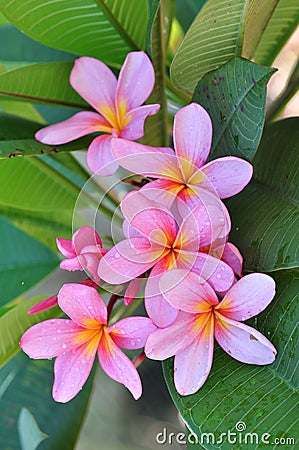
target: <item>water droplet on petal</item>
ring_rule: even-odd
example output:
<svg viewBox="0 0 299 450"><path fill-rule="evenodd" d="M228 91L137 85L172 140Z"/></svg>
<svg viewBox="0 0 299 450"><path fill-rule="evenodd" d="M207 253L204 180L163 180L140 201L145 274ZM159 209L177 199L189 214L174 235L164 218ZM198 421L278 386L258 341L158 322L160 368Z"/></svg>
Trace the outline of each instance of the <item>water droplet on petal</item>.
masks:
<svg viewBox="0 0 299 450"><path fill-rule="evenodd" d="M63 350L64 348L65 350L67 346L64 342L62 345Z"/></svg>
<svg viewBox="0 0 299 450"><path fill-rule="evenodd" d="M220 273L219 275L218 273L216 276L217 279L220 279L221 277Z"/></svg>

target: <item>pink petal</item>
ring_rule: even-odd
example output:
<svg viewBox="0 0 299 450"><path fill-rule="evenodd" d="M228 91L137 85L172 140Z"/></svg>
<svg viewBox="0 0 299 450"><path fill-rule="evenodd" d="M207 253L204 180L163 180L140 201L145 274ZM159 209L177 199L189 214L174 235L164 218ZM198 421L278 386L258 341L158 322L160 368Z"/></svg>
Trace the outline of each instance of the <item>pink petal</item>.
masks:
<svg viewBox="0 0 299 450"><path fill-rule="evenodd" d="M231 287L222 301L217 308L221 314L231 319L243 321L249 318L257 315L267 307L272 300L275 294L275 282L271 277L265 274L257 273L252 273L244 277Z"/></svg>
<svg viewBox="0 0 299 450"><path fill-rule="evenodd" d="M58 296L56 295L54 295L39 302L31 307L27 312L29 314L35 314L57 306L58 302Z"/></svg>
<svg viewBox="0 0 299 450"><path fill-rule="evenodd" d="M102 135L95 138L91 143L88 149L87 154L87 162L88 166L92 172L99 176L109 176L113 174L118 169L118 164L115 160L111 150L111 135Z"/></svg>
<svg viewBox="0 0 299 450"><path fill-rule="evenodd" d="M98 350L98 358L103 369L109 377L121 383L129 389L135 399L138 399L142 393L142 387L139 375L133 364L129 359L117 346L109 335L106 334L101 341Z"/></svg>
<svg viewBox="0 0 299 450"><path fill-rule="evenodd" d="M54 376L55 374L53 389L53 397L55 401L64 403L67 402L77 395L86 381L92 368L96 352L96 347L92 349L92 351L87 352L85 346L81 346L57 357L54 366Z"/></svg>
<svg viewBox="0 0 299 450"><path fill-rule="evenodd" d="M150 200L139 191L135 191L126 195L121 204L121 208L124 216L130 222L130 226L152 241L164 247L167 242L174 242L177 232L177 226L174 218L164 205L160 205Z"/></svg>
<svg viewBox="0 0 299 450"><path fill-rule="evenodd" d="M101 279L111 284L121 284L129 281L134 278L138 277L152 267L160 256L163 249L152 249L150 242L145 238L130 238L122 241L115 245L100 261L98 274Z"/></svg>
<svg viewBox="0 0 299 450"><path fill-rule="evenodd" d="M165 328L160 328L149 335L145 347L146 356L151 359L158 360L164 360L178 353L191 344L197 336L198 332L195 325L196 319L195 315L183 312L179 312L174 322Z"/></svg>
<svg viewBox="0 0 299 450"><path fill-rule="evenodd" d="M166 147L158 148L148 146L127 140L113 138L111 144L113 155L121 166L134 173L156 178L163 178L182 183L182 177L177 158L172 150Z"/></svg>
<svg viewBox="0 0 299 450"><path fill-rule="evenodd" d="M254 364L261 365L273 363L276 354L276 350L269 340L256 330L244 324L225 317L220 314L216 314L219 320L215 320L215 337L220 346L230 355L239 361L250 364Z"/></svg>
<svg viewBox="0 0 299 450"><path fill-rule="evenodd" d="M212 124L209 116L205 109L196 103L191 103L191 104L179 110L175 115L173 132L174 136L174 144L176 151L178 157L191 162L199 168L204 164L208 156L210 149L212 137Z"/></svg>
<svg viewBox="0 0 299 450"><path fill-rule="evenodd" d="M178 195L184 188L182 184L169 180L164 179L160 179L154 180L144 185L139 191L148 198L155 202L163 205L169 209L171 208Z"/></svg>
<svg viewBox="0 0 299 450"><path fill-rule="evenodd" d="M178 310L165 300L165 299L161 292L160 286L159 284L161 276L168 268L169 259L166 257L157 263L151 271L146 284L145 289L145 298L144 302L147 313L152 320L157 326L162 328L166 327L172 323L177 316Z"/></svg>
<svg viewBox="0 0 299 450"><path fill-rule="evenodd" d="M112 128L107 121L97 113L91 112L79 112L70 118L57 124L51 125L40 130L35 135L36 140L45 144L54 145L63 144L74 140L91 133L96 132L108 132Z"/></svg>
<svg viewBox="0 0 299 450"><path fill-rule="evenodd" d="M71 320L65 319L51 319L38 323L27 330L22 337L20 343L22 350L32 358L36 359L51 358L64 353L67 351L71 350L77 346L75 338L76 334L80 332L82 328Z"/></svg>
<svg viewBox="0 0 299 450"><path fill-rule="evenodd" d="M139 52L132 52L128 54L122 67L119 76L116 93L116 105L118 106L123 104L126 106L125 110L129 111L143 104L144 102L149 96L154 86L155 78L154 70L151 62L147 55L141 51Z"/></svg>
<svg viewBox="0 0 299 450"><path fill-rule="evenodd" d="M128 124L126 125L124 129L120 131L119 137L129 140L135 140L141 138L144 134L144 122L148 116L156 114L160 110L160 105L156 104L150 105L145 105L129 111L125 116L123 120L125 124L129 120Z"/></svg>
<svg viewBox="0 0 299 450"><path fill-rule="evenodd" d="M202 247L209 245L221 237L227 234L228 227L226 214L223 207L223 203L213 196L212 196L203 203L196 206L191 212L187 206L186 207L183 215L184 219L178 234L180 242L181 242L182 250L191 251L195 251ZM181 214L183 209L181 204L180 209ZM225 241L223 243L224 246Z"/></svg>
<svg viewBox="0 0 299 450"><path fill-rule="evenodd" d="M72 240L60 238L57 238L56 241L57 246L59 250L65 257L70 258L76 257L76 254L74 249L73 246Z"/></svg>
<svg viewBox="0 0 299 450"><path fill-rule="evenodd" d="M216 305L219 303L216 295L212 288L206 283L195 273L182 269L173 269L162 275L160 279L160 288L167 302L175 308L190 313L197 313L206 311L210 311L211 305Z"/></svg>
<svg viewBox="0 0 299 450"><path fill-rule="evenodd" d="M82 264L82 260L81 260L77 257L74 258L66 259L62 261L61 260L60 267L61 269L70 271L74 271L78 270L82 271L84 268L84 264Z"/></svg>
<svg viewBox="0 0 299 450"><path fill-rule="evenodd" d="M70 83L72 86L80 95L84 99L96 110L100 112L105 117L108 122L110 122L111 118L116 116L115 107L115 95L117 84L117 79L113 73L105 64L100 61L90 57L82 57L76 60L70 76Z"/></svg>
<svg viewBox="0 0 299 450"><path fill-rule="evenodd" d="M225 244L223 253L221 259L229 265L233 270L235 274L241 277L242 274L243 258L237 247L233 244L229 242Z"/></svg>
<svg viewBox="0 0 299 450"><path fill-rule="evenodd" d="M98 283L100 282L100 278L98 276L98 272L99 262L100 258L96 255L93 253L84 253L84 255L85 263L84 268L95 282Z"/></svg>
<svg viewBox="0 0 299 450"><path fill-rule="evenodd" d="M129 282L129 284L125 292L124 297L124 304L127 306L131 304L135 299L137 296L141 286L143 279L141 278L136 278Z"/></svg>
<svg viewBox="0 0 299 450"><path fill-rule="evenodd" d="M125 219L123 222L122 226L122 230L125 237L126 238L139 237L143 237L141 233L133 228L130 224L128 220Z"/></svg>
<svg viewBox="0 0 299 450"><path fill-rule="evenodd" d="M234 280L234 274L231 268L227 264L220 260L209 255L203 253L199 253L195 261L190 269L191 270L199 275L206 281L218 292L223 292L230 288ZM183 268L187 268L186 266Z"/></svg>
<svg viewBox="0 0 299 450"><path fill-rule="evenodd" d="M110 327L107 331L110 335L117 346L127 349L138 349L143 348L150 333L156 330L156 327L150 319L145 317L129 317L119 321Z"/></svg>
<svg viewBox="0 0 299 450"><path fill-rule="evenodd" d="M214 340L213 329L214 325L212 319L206 326L204 330L195 338L191 345L190 345L180 352L175 355L174 364L174 380L177 391L181 395L189 395L193 394L200 389L205 382L210 372L213 360Z"/></svg>
<svg viewBox="0 0 299 450"><path fill-rule="evenodd" d="M93 246L99 245L101 248L102 244L102 243L100 238L98 234L95 230L95 229L89 226L83 226L78 229L74 234L72 239L73 243L73 246L75 250L77 255L80 254L83 248L89 245L95 245Z"/></svg>
<svg viewBox="0 0 299 450"><path fill-rule="evenodd" d="M95 288L80 284L65 284L60 290L58 294L58 303L61 309L73 320L80 325L87 328L98 328L99 324L107 324L107 307Z"/></svg>
<svg viewBox="0 0 299 450"><path fill-rule="evenodd" d="M227 198L237 194L239 192L248 184L252 176L253 170L252 165L248 162L242 159L235 157L223 157L210 162L201 169L208 179L213 185L217 192L220 198Z"/></svg>

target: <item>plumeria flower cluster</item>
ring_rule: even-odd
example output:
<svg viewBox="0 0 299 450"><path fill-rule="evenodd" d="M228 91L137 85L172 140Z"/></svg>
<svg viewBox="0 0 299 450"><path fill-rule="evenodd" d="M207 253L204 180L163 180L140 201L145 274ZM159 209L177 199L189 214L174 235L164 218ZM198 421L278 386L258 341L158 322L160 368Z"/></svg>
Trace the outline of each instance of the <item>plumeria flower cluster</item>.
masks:
<svg viewBox="0 0 299 450"><path fill-rule="evenodd" d="M146 117L158 112L159 105L141 106L150 94L154 84L154 71L149 59L142 51L128 54L118 79L103 63L92 58L78 58L71 73L70 84L97 112L82 112L61 123L44 128L35 137L46 144L61 144L92 132L100 132L100 136L94 138L87 152L87 164L96 175L111 175L119 165L133 173L146 177L147 183L139 189L135 188L122 199L120 206L123 217L123 239L104 250L99 233L89 225L79 228L70 239L57 238L57 247L65 257L60 266L64 270L84 270L89 277L79 283L63 285L58 294L45 300L31 308L30 314L58 305L69 318L48 320L35 325L25 332L19 345L32 358L55 358L53 396L56 401L65 402L73 398L80 390L88 377L97 353L100 366L110 377L126 386L137 400L143 391L136 367L146 357L160 361L174 356L174 380L177 391L182 395L192 395L203 385L209 374L213 360L214 338L226 353L241 362L261 365L273 363L277 352L270 341L255 329L243 323L266 308L275 295L275 283L268 275L256 273L242 276L243 259L237 247L229 241L231 224L229 212L222 200L237 194L249 183L252 175L252 164L237 157L222 157L206 163L210 150L212 138L212 125L208 113L196 103L185 106L175 114L173 132L174 149L166 147L157 148L134 142L142 136ZM112 309L123 299L124 314L138 296L144 300L146 316L127 317L116 321ZM141 352L132 362L121 349L134 350L141 348ZM99 288L112 293L107 305L99 293Z"/></svg>

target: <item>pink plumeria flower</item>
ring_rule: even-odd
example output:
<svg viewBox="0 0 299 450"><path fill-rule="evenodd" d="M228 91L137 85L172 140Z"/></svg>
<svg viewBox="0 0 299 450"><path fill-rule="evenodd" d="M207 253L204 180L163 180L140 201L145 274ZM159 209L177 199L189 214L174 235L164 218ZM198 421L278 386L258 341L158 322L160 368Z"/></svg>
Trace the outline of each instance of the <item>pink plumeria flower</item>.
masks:
<svg viewBox="0 0 299 450"><path fill-rule="evenodd" d="M80 112L60 123L46 127L38 131L35 136L37 140L45 144L54 145L63 144L94 132L101 132L106 133L95 138L89 146L87 154L87 163L92 172L104 176L113 174L118 169L118 164L114 159L111 149L111 137L122 138L128 140L136 140L144 135L144 122L147 117L158 112L160 105L156 104L141 106L149 96L153 88L155 79L154 70L151 62L146 54L141 51L128 54L121 69L118 80L110 69L102 62L90 57L82 57L76 60L70 76L70 85L98 112Z"/></svg>
<svg viewBox="0 0 299 450"><path fill-rule="evenodd" d="M195 274L191 272L187 273L180 270L173 270L163 275L160 281L166 300L174 307L180 310L176 320L166 328L157 330L150 335L145 346L145 353L150 359L164 360L174 355L174 378L177 391L182 395L194 394L205 382L209 374L212 364L214 344L214 337L222 348L231 356L239 361L250 364L264 365L274 362L276 350L269 340L256 330L240 322L248 319L260 313L271 301L275 294L275 284L272 278L267 275L255 273L243 277L230 289L220 303L213 289Z"/></svg>
<svg viewBox="0 0 299 450"><path fill-rule="evenodd" d="M110 327L107 323L107 307L95 288L76 284L67 284L62 287L58 295L58 305L71 319L57 319L47 320L29 328L21 338L20 345L24 352L34 359L40 359L56 357L54 369L53 399L59 402L67 402L76 396L88 378L93 365L96 353L102 368L109 377L123 384L129 389L135 399L141 397L142 389L140 378L136 369L128 357L121 351L120 347L127 349L138 349L144 347L148 335L156 329L151 320L144 317L132 317L121 320Z"/></svg>
<svg viewBox="0 0 299 450"><path fill-rule="evenodd" d="M68 271L83 270L87 270L90 275L97 284L100 280L98 276L98 266L100 259L108 252L102 246L102 242L97 232L91 227L87 226L83 226L75 232L71 240L60 238L56 238L57 246L61 253L67 258L60 263L60 268Z"/></svg>
<svg viewBox="0 0 299 450"><path fill-rule="evenodd" d="M173 133L175 153L171 148L155 148L132 142L122 142L112 139L112 152L120 165L126 169L138 174L149 177L158 178L144 186L142 190L157 188L157 201L166 202L170 205L177 196L191 207L195 206L201 201L201 197L208 192L218 196L222 199L230 197L241 191L250 181L252 174L252 166L248 162L236 157L227 157L219 158L205 165L204 164L209 154L212 136L212 126L210 118L206 110L196 103L192 103L176 113L174 121Z"/></svg>
<svg viewBox="0 0 299 450"><path fill-rule="evenodd" d="M208 205L200 205L187 215L180 225L176 222L175 218L168 209L150 200L139 191L128 194L121 203L122 212L125 218L135 232L132 236L116 244L101 260L99 264L99 277L110 284L120 284L125 283L151 270L145 288L145 308L155 324L162 327L166 326L174 320L177 314L177 310L165 300L160 290L159 281L160 275L172 268L185 268L196 272L209 282L218 291L225 291L232 285L234 278L233 270L224 262L205 253L199 252L199 248L206 245L210 246L213 241L227 235L230 225L227 212L222 210L223 205L217 198L213 198L214 202Z"/></svg>

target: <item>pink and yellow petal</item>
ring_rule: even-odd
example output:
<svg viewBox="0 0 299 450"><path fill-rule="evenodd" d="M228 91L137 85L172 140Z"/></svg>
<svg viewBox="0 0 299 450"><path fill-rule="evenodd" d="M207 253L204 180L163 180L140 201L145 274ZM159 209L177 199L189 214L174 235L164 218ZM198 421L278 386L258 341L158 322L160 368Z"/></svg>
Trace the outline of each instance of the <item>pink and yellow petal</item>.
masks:
<svg viewBox="0 0 299 450"><path fill-rule="evenodd" d="M229 290L222 301L217 308L220 313L231 319L244 321L258 314L267 307L274 297L275 293L275 282L271 277L265 274L257 273L252 273L242 278L235 284Z"/></svg>
<svg viewBox="0 0 299 450"><path fill-rule="evenodd" d="M125 283L141 275L153 266L156 260L160 258L163 249L153 249L150 242L145 238L131 238L122 241L115 245L100 261L98 274L101 279L111 284L120 284Z"/></svg>
<svg viewBox="0 0 299 450"><path fill-rule="evenodd" d="M162 148L157 148L148 146L127 140L114 138L111 143L113 155L121 166L134 173L155 178L161 178L170 180L181 183L182 181L182 177L176 156L172 150L166 147Z"/></svg>
<svg viewBox="0 0 299 450"><path fill-rule="evenodd" d="M107 333L109 333L111 337L117 346L127 349L139 349L144 347L147 339L150 334L157 329L157 328L149 318L145 317L129 317L119 321L107 329Z"/></svg>
<svg viewBox="0 0 299 450"><path fill-rule="evenodd" d="M233 244L229 242L225 244L221 258L224 262L225 262L233 269L234 273L240 277L242 276L243 257L237 247Z"/></svg>
<svg viewBox="0 0 299 450"><path fill-rule="evenodd" d="M218 304L218 300L214 290L195 273L182 269L173 269L162 275L160 279L160 288L166 300L175 308L190 313L199 313L208 312L211 310L211 306Z"/></svg>
<svg viewBox="0 0 299 450"><path fill-rule="evenodd" d="M215 337L219 345L231 356L239 361L249 364L263 365L272 363L274 361L276 354L276 349L268 339L255 329L244 324L228 318L215 311Z"/></svg>
<svg viewBox="0 0 299 450"><path fill-rule="evenodd" d="M112 338L106 333L100 343L98 350L98 357L102 368L107 375L114 380L124 385L132 394L135 399L141 398L142 390L141 380L138 373L132 362L130 360L119 348L114 342Z"/></svg>
<svg viewBox="0 0 299 450"><path fill-rule="evenodd" d="M147 55L141 51L139 52L132 52L128 54L122 67L119 75L116 92L116 106L118 110L125 111L129 111L143 104L150 94L153 88L155 80L154 70L151 62Z"/></svg>
<svg viewBox="0 0 299 450"><path fill-rule="evenodd" d="M73 349L77 346L75 338L77 333L81 332L81 327L72 321L67 319L51 319L39 323L33 326L26 331L21 338L20 345L23 351L31 357L31 358L36 359L51 358L64 353Z"/></svg>
<svg viewBox="0 0 299 450"><path fill-rule="evenodd" d="M54 400L58 402L65 403L69 401L77 395L85 383L91 371L94 361L96 353L96 346L91 352L87 351L84 345L81 346L57 357L54 366L54 380L53 391L52 391Z"/></svg>
<svg viewBox="0 0 299 450"><path fill-rule="evenodd" d="M127 307L129 305L136 299L139 292L140 288L142 284L143 279L141 278L135 278L129 282L128 286L126 289L124 296L124 303Z"/></svg>
<svg viewBox="0 0 299 450"><path fill-rule="evenodd" d="M199 335L194 340L191 345L175 355L174 364L174 380L177 391L181 395L191 395L198 391L204 384L210 372L213 360L214 342L214 336L213 332L214 325L213 320L210 320Z"/></svg>
<svg viewBox="0 0 299 450"><path fill-rule="evenodd" d="M89 112L79 112L70 118L57 124L51 125L40 130L35 135L36 140L49 145L57 145L66 143L74 140L91 133L96 132L110 132L111 127L107 121L97 113Z"/></svg>
<svg viewBox="0 0 299 450"><path fill-rule="evenodd" d="M177 318L167 327L158 329L149 335L145 347L146 356L151 359L158 360L164 360L178 353L191 344L199 333L196 324L196 315L183 312L178 312Z"/></svg>
<svg viewBox="0 0 299 450"><path fill-rule="evenodd" d="M98 329L100 324L107 324L107 307L95 288L79 284L65 284L60 290L58 294L58 303L61 309L75 322L85 328Z"/></svg>
<svg viewBox="0 0 299 450"><path fill-rule="evenodd" d="M212 127L211 120L206 110L196 103L191 103L191 104L183 108L176 113L174 121L174 145L178 158L189 161L195 166L199 168L204 164L208 156L210 149L212 137Z"/></svg>
<svg viewBox="0 0 299 450"><path fill-rule="evenodd" d="M118 137L125 139L130 140L135 140L141 138L144 134L144 122L148 116L156 114L160 110L160 105L156 104L150 105L145 105L129 111L123 118L121 126L121 130Z"/></svg>
<svg viewBox="0 0 299 450"><path fill-rule="evenodd" d="M76 60L70 76L70 83L75 90L79 93L81 97L85 100L96 110L102 114L113 127L116 116L115 105L115 96L117 85L117 79L111 70L103 63L95 58L87 57L81 57Z"/></svg>

